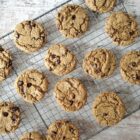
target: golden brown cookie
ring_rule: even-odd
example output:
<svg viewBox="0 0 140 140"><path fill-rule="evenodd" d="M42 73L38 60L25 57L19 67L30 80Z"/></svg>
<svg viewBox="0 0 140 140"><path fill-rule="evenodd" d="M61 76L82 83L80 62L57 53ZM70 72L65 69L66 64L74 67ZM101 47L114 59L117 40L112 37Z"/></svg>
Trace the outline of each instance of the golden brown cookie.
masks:
<svg viewBox="0 0 140 140"><path fill-rule="evenodd" d="M98 96L96 98L93 104L93 114L98 122L102 125L105 126L111 126L116 124L120 121L121 121L125 114L125 109L124 105L122 101L116 93L112 92L105 92L103 93L102 93Z"/></svg>
<svg viewBox="0 0 140 140"><path fill-rule="evenodd" d="M116 0L85 0L86 4L91 10L96 11L102 13L111 11L114 7L116 3Z"/></svg>
<svg viewBox="0 0 140 140"><path fill-rule="evenodd" d="M16 47L23 51L27 53L31 53L36 51L38 50L44 45L45 41L45 31L42 25L36 22L37 21L33 21L29 20L31 21L24 21L16 25L14 33L14 41L16 45Z"/></svg>
<svg viewBox="0 0 140 140"><path fill-rule="evenodd" d="M60 120L58 121L57 121L51 124L49 127L47 133L48 131L47 140L79 140L79 131L73 124L68 121L64 120Z"/></svg>
<svg viewBox="0 0 140 140"><path fill-rule="evenodd" d="M65 111L76 111L82 108L85 104L87 100L87 92L84 86L80 80L75 78L68 78L64 79L60 81L58 81L55 87L55 96L56 100Z"/></svg>
<svg viewBox="0 0 140 140"><path fill-rule="evenodd" d="M31 70L27 70L22 73L22 74L18 76L15 82L15 85L17 93L22 96L24 100L30 103L34 103L42 99L47 91L48 87L48 81L44 74L38 71L39 70L32 69Z"/></svg>
<svg viewBox="0 0 140 140"><path fill-rule="evenodd" d="M12 59L11 54L4 49L0 46L0 81L1 81L5 80L10 73L12 69Z"/></svg>
<svg viewBox="0 0 140 140"><path fill-rule="evenodd" d="M91 76L96 79L101 79L109 76L114 72L116 63L114 54L109 50L101 48L102 49L96 49L86 54L84 59L83 62L83 68L85 72Z"/></svg>
<svg viewBox="0 0 140 140"><path fill-rule="evenodd" d="M139 84L140 86L140 51L131 51L125 54L124 55L121 60L120 65L120 71L123 79L128 82L134 84Z"/></svg>
<svg viewBox="0 0 140 140"><path fill-rule="evenodd" d="M25 133L21 136L20 140L45 140L45 139L40 133L36 131L31 131L33 132L29 132Z"/></svg>
<svg viewBox="0 0 140 140"><path fill-rule="evenodd" d="M0 134L6 133L13 132L18 128L21 118L21 115L19 107L18 107L11 102L0 102Z"/></svg>
<svg viewBox="0 0 140 140"><path fill-rule="evenodd" d="M124 46L128 46L126 45L132 44L139 35L139 32L138 25L135 19L130 15L124 12L116 12L112 14L107 20L105 24L105 30L108 35L112 38L113 42L117 45Z"/></svg>
<svg viewBox="0 0 140 140"><path fill-rule="evenodd" d="M64 45L60 44L55 44L53 45L49 48L45 57L45 65L50 71L59 76L60 76L70 73L75 68L77 60L76 59L75 55L66 48L65 47Z"/></svg>
<svg viewBox="0 0 140 140"><path fill-rule="evenodd" d="M75 38L79 37L85 33L87 31L89 23L89 18L85 10L81 6L77 5L70 4L68 5L63 7L58 13L56 19L56 24L59 30L65 37L70 38Z"/></svg>

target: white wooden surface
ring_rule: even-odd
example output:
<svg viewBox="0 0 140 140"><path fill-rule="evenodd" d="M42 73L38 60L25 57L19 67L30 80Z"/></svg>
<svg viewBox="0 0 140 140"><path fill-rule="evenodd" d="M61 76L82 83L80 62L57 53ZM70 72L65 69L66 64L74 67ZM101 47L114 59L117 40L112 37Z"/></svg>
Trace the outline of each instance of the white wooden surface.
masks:
<svg viewBox="0 0 140 140"><path fill-rule="evenodd" d="M7 33L13 29L16 23L17 23L25 19L31 19L47 11L60 3L61 2L66 0L0 0L0 36L1 36ZM119 123L119 124L106 130L91 138L91 140L140 140L140 111L137 111L137 112L133 114ZM125 3L127 8L129 12L135 14L140 22L140 0L125 0Z"/></svg>

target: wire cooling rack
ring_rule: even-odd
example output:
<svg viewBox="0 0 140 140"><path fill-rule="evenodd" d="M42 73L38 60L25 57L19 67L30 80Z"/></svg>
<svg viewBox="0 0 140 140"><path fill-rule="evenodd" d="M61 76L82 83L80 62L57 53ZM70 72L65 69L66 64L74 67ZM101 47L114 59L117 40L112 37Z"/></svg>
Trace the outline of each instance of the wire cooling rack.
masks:
<svg viewBox="0 0 140 140"><path fill-rule="evenodd" d="M44 134L46 134L46 131L49 124L56 120L63 119L67 119L72 121L80 130L81 140L86 140L104 130L108 127L102 127L96 123L91 111L93 101L96 96L102 91L110 90L115 91L120 95L126 106L127 112L125 117L140 109L140 86L136 85L131 85L123 81L120 76L119 71L119 62L122 55L129 50L139 49L140 42L139 39L133 45L126 47L119 47L112 44L111 40L104 32L104 25L106 18L112 13L98 14L93 12L88 9L85 4L83 0L70 0L65 3L46 13L34 19L42 23L47 30L48 34L48 42L45 47L40 50L34 54L30 55L25 54L16 48L12 40L13 32L10 33L0 38L0 44L5 48L10 51L13 55L13 71L11 75L5 81L0 84L0 99L6 101L12 101L20 107L22 112L22 120L18 129L13 133L2 135L0 137L1 140L7 140L11 139L14 140L18 140L21 135L25 132L34 130L39 131ZM55 16L61 6L71 3L78 4L84 7L87 11L90 17L90 26L89 30L85 35L80 38L76 39L67 39L62 36L56 28L55 23ZM57 104L54 98L53 93L53 88L56 82L57 81L66 77L74 77L81 79L87 88L88 92L88 97L87 104L79 111L72 113L67 113L60 108ZM43 72L48 76L49 83L49 90L44 97L40 102L33 105L27 103L22 100L16 92L13 86L13 84L16 78L21 72L28 68L34 68L39 70ZM94 80L85 74L81 68L81 64L85 53L89 51L99 47L104 47L113 51L117 58L117 68L115 72L112 77L102 80ZM45 53L49 46L54 43L62 43L66 45L69 49L75 53L79 62L76 69L71 73L63 77L59 77L54 75L46 69L43 62ZM119 11L119 10L127 12L122 1L118 1L118 3L114 10L115 11Z"/></svg>

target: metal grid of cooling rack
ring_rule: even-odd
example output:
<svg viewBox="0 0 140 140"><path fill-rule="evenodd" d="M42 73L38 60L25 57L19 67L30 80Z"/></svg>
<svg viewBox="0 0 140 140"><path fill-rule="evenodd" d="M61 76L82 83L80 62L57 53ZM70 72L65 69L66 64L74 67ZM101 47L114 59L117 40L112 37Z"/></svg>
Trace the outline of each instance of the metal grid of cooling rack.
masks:
<svg viewBox="0 0 140 140"><path fill-rule="evenodd" d="M0 44L5 48L10 51L13 55L13 71L11 75L0 85L0 96L1 100L8 101L12 101L20 107L22 112L22 120L18 130L16 130L15 133L11 133L7 135L1 135L0 139L7 140L11 139L16 140L25 132L35 130L42 132L44 135L49 124L56 120L63 119L67 119L73 121L80 130L81 140L86 140L97 134L107 128L106 127L102 127L96 123L91 111L92 103L94 99L101 91L112 90L117 92L121 97L125 103L127 111L126 117L132 113L140 109L140 87L137 85L130 85L123 81L122 80L119 73L119 62L120 58L123 54L129 50L139 49L140 42L138 39L134 45L123 48L115 46L104 32L104 27L105 19L112 13L100 14L94 13L87 8L83 0L70 0L65 3L46 13L41 16L37 17L35 20L42 23L47 30L48 34L48 42L45 47L40 50L34 54L30 55L25 54L17 49L12 41L13 31L0 39ZM71 3L78 4L84 7L87 11L90 17L90 29L85 35L78 39L67 39L61 36L55 25L55 16L61 6L65 4L69 4ZM53 89L55 82L66 77L76 77L82 80L86 87L88 91L88 97L87 104L79 111L72 113L68 113L63 111L57 104L53 96ZM41 101L35 105L31 105L23 101L18 95L15 90L13 86L15 79L19 74L19 73L28 68L35 68L43 72L48 76L49 83L49 91ZM112 77L102 80L94 80L88 76L84 74L81 65L84 55L86 52L99 47L104 47L109 49L113 51L117 58L117 68L115 72ZM76 69L71 73L63 77L59 77L54 75L46 69L43 63L44 56L49 46L54 43L62 43L66 45L70 50L74 52L79 62ZM123 2L119 0L117 5L113 11L126 11Z"/></svg>

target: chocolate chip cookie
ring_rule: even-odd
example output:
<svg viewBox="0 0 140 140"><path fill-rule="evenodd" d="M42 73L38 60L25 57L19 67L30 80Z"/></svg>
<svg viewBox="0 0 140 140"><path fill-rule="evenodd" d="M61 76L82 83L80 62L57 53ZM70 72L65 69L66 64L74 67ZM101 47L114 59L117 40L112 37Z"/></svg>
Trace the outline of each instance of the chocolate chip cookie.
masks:
<svg viewBox="0 0 140 140"><path fill-rule="evenodd" d="M58 81L55 87L55 97L58 103L65 111L76 111L80 109L85 105L87 98L87 92L84 86L80 80L75 78L68 78L64 79L60 81Z"/></svg>
<svg viewBox="0 0 140 140"><path fill-rule="evenodd" d="M126 46L133 43L135 40L139 35L138 23L136 21L132 16L124 12L116 12L112 14L107 20L105 24L105 30L106 32L112 39L115 44L121 46Z"/></svg>
<svg viewBox="0 0 140 140"><path fill-rule="evenodd" d="M31 132L24 133L20 139L21 140L45 140L45 139L39 132L33 131Z"/></svg>
<svg viewBox="0 0 140 140"><path fill-rule="evenodd" d="M96 49L86 54L84 59L83 62L83 68L85 72L91 76L96 79L100 79L105 78L109 76L114 72L116 63L114 54L109 50L101 48L100 49Z"/></svg>
<svg viewBox="0 0 140 140"><path fill-rule="evenodd" d="M83 8L78 5L69 4L69 5L63 7L58 13L56 19L56 24L59 30L65 37L70 38L77 38L84 34L87 31L89 23L89 18L86 12Z"/></svg>
<svg viewBox="0 0 140 140"><path fill-rule="evenodd" d="M20 110L19 107L18 107L11 102L0 102L0 134L6 133L13 132L18 128L21 118L20 116L21 116Z"/></svg>
<svg viewBox="0 0 140 140"><path fill-rule="evenodd" d="M45 31L42 25L38 23L35 21L24 21L16 25L14 33L14 41L16 45L16 47L23 51L27 53L32 53L40 49L44 44L46 39L45 38Z"/></svg>
<svg viewBox="0 0 140 140"><path fill-rule="evenodd" d="M91 10L96 11L102 13L111 11L114 7L116 3L116 0L85 0L86 4Z"/></svg>
<svg viewBox="0 0 140 140"><path fill-rule="evenodd" d="M128 82L134 84L139 84L140 86L140 51L131 51L127 53L122 57L120 64L120 71L123 79Z"/></svg>
<svg viewBox="0 0 140 140"><path fill-rule="evenodd" d="M45 57L45 65L50 71L59 76L61 76L69 73L73 70L74 70L77 61L75 55L66 48L65 47L64 45L60 44L56 44L54 45L53 45L49 48Z"/></svg>
<svg viewBox="0 0 140 140"><path fill-rule="evenodd" d="M125 109L124 105L122 101L116 93L112 92L106 92L102 93L98 96L96 98L93 104L93 114L98 122L103 126L111 126L116 124L120 121L121 121L125 114Z"/></svg>
<svg viewBox="0 0 140 140"><path fill-rule="evenodd" d="M0 81L1 81L5 80L10 73L12 69L12 59L11 54L0 46Z"/></svg>
<svg viewBox="0 0 140 140"><path fill-rule="evenodd" d="M15 85L17 93L22 96L24 100L30 103L34 103L40 100L44 97L46 90L47 92L48 86L48 81L44 74L34 69L30 69L32 70L28 70L24 71L21 75L20 74L16 80Z"/></svg>
<svg viewBox="0 0 140 140"><path fill-rule="evenodd" d="M47 133L48 131L47 140L79 140L79 131L73 124L68 121L64 120L60 120L58 121L57 121L51 124L49 127Z"/></svg>

